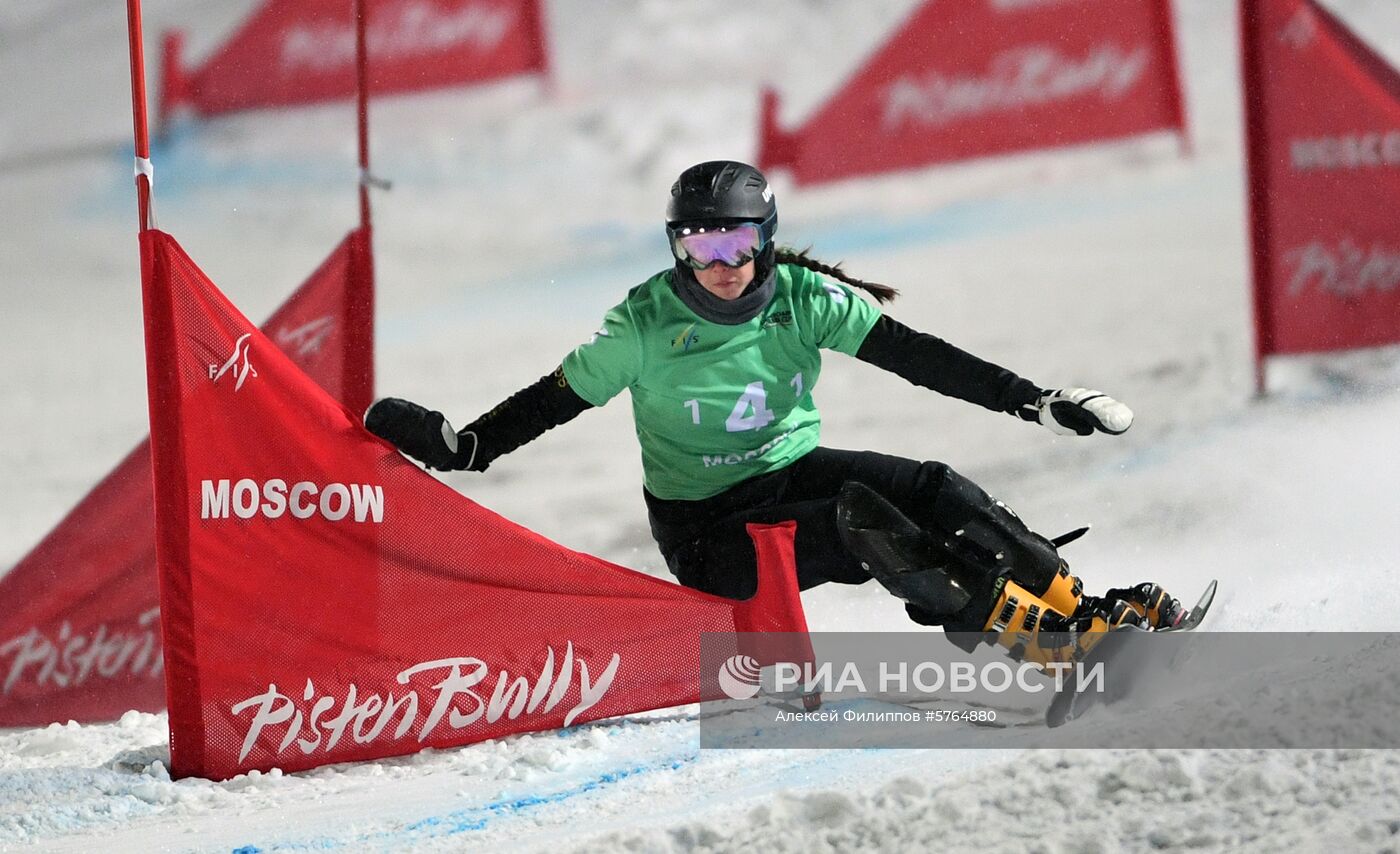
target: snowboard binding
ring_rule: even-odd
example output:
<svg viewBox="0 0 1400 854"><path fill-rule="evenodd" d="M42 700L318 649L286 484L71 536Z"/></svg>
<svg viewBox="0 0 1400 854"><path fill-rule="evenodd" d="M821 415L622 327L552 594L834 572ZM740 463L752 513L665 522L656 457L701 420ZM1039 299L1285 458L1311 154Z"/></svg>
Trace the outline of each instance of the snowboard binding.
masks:
<svg viewBox="0 0 1400 854"><path fill-rule="evenodd" d="M1109 591L1102 597L1085 595L1080 581L1054 551L1048 552L1054 571L1018 576L1015 569L978 560L975 552L954 550L959 538L944 542L918 526L885 498L864 485L852 482L843 487L837 505L837 527L848 550L860 559L862 567L892 593L904 601L911 618L922 624L944 626L951 641L969 650L984 640L1004 647L1014 660L1031 662L1040 666L1081 661L1109 632L1126 627L1153 630L1176 625L1185 614L1178 601L1151 582ZM1049 540L1027 534L1055 550L1085 535L1086 526Z"/></svg>

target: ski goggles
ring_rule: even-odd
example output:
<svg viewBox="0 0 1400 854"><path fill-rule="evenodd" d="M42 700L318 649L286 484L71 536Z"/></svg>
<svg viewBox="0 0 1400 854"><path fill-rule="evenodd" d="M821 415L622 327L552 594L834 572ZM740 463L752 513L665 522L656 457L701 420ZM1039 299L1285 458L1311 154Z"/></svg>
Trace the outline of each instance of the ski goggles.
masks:
<svg viewBox="0 0 1400 854"><path fill-rule="evenodd" d="M703 269L717 262L729 267L739 267L754 259L768 241L761 223L743 222L735 224L706 226L682 225L667 228L674 257L694 269Z"/></svg>

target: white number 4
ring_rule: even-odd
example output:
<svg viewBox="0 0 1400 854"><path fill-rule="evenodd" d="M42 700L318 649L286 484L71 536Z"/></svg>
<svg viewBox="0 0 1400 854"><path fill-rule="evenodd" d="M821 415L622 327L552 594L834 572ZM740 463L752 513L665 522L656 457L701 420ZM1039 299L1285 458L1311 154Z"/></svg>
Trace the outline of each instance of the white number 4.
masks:
<svg viewBox="0 0 1400 854"><path fill-rule="evenodd" d="M726 430L730 432L739 432L762 429L775 419L775 414L766 407L766 392L762 381L756 381L748 385L725 422Z"/></svg>

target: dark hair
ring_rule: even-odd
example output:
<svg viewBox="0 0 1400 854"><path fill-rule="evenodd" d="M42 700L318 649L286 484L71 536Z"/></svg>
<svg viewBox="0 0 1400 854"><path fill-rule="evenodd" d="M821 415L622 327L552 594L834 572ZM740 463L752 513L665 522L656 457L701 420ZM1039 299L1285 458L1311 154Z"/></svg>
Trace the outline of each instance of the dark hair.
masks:
<svg viewBox="0 0 1400 854"><path fill-rule="evenodd" d="M794 264L836 279L846 284L867 291L880 303L892 301L899 293L897 289L883 284L867 282L848 275L841 268L841 261L834 265L828 265L810 257L811 246L801 250L796 250L790 247L776 247L775 262Z"/></svg>

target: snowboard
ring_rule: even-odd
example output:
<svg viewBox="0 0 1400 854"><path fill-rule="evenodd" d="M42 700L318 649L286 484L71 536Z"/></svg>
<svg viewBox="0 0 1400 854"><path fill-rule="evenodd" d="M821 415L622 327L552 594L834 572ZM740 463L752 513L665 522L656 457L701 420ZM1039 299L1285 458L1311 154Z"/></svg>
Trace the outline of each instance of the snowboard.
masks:
<svg viewBox="0 0 1400 854"><path fill-rule="evenodd" d="M1150 631L1136 626L1124 626L1110 632L1089 653L1082 662L1084 669L1091 669L1101 662L1109 676L1108 684L1114 687L1112 693L1076 690L1075 681L1067 678L1046 710L1046 723L1050 728L1058 727L1082 715L1092 707L1107 704L1126 696L1140 670L1160 665L1142 661L1145 645L1140 637ZM1212 579L1184 619L1176 627L1159 629L1155 633L1189 632L1199 627L1211 607L1217 588L1217 581Z"/></svg>

